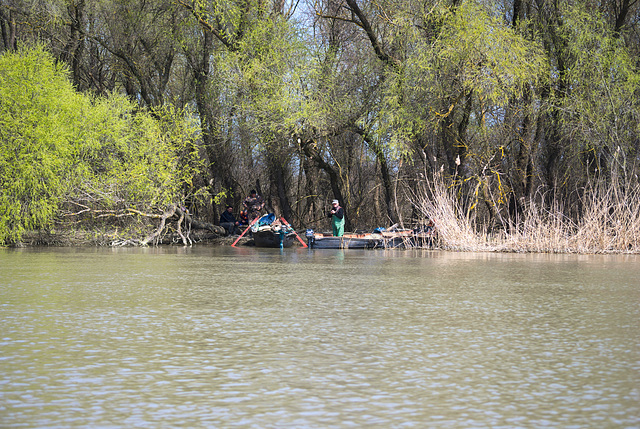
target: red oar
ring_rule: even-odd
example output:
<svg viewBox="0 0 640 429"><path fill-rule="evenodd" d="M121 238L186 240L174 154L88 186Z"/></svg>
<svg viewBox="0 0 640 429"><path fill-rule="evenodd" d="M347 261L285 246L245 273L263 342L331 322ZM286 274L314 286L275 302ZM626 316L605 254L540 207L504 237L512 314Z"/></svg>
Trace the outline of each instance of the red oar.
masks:
<svg viewBox="0 0 640 429"><path fill-rule="evenodd" d="M254 224L259 220L261 216L259 216L255 218L251 223L242 233L235 241L232 245L234 248L237 243L251 227Z"/></svg>
<svg viewBox="0 0 640 429"><path fill-rule="evenodd" d="M306 243L301 239L297 233L285 219L281 216L280 219L287 227L291 228L296 236L300 242L305 248L308 247Z"/></svg>

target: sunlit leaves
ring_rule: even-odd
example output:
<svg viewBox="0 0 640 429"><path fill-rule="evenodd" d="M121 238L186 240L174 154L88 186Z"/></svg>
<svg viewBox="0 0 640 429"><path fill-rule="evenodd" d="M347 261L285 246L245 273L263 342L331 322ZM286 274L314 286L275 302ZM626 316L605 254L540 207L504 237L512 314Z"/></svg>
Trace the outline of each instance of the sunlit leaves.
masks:
<svg viewBox="0 0 640 429"><path fill-rule="evenodd" d="M523 86L536 84L546 66L545 60L540 47L517 34L499 18L490 15L480 7L471 2L465 2L456 11L435 44L437 64L440 68L440 76L459 80L462 88L473 91L481 98L495 104L504 105L511 97L521 97Z"/></svg>
<svg viewBox="0 0 640 429"><path fill-rule="evenodd" d="M36 50L23 58L18 54L4 54L0 60L0 243L18 238L24 229L41 226L51 220L56 206L67 188L68 183L65 179L67 160L70 155L70 143L74 132L73 125L76 112L73 107L79 98L73 91L67 80L67 72L54 64L51 58L41 49Z"/></svg>
<svg viewBox="0 0 640 429"><path fill-rule="evenodd" d="M423 11L414 8L408 17L409 7L403 11L397 10L398 19L394 21L398 28L396 37L403 38L405 49L403 66L400 73L388 72L385 94L384 116L386 120L382 129L387 130L394 146L406 146L407 142L426 134L437 132L442 120L460 110L459 104L471 98L473 111L494 110L504 106L511 100L521 98L524 90L536 86L547 68L546 60L539 45L520 36L500 18L493 15L476 2L468 1L454 9L438 2ZM483 132L482 128L484 124L480 119L478 132Z"/></svg>
<svg viewBox="0 0 640 429"><path fill-rule="evenodd" d="M194 129L174 113L168 112L162 116L176 125L170 129L144 112L136 111L135 106L124 96L113 95L107 98L92 99L76 92L69 81L67 71L54 63L53 59L40 48L14 53L6 53L0 57L0 237L0 243L18 241L25 230L43 228L51 224L63 202L76 201L104 208L134 206L143 208L176 201L180 188L196 165L183 160L192 158L188 146Z"/></svg>
<svg viewBox="0 0 640 429"><path fill-rule="evenodd" d="M564 23L561 35L567 47L568 68L564 77L566 84L566 94L559 94L558 102L563 113L563 123L576 144L576 150L596 150L599 155L615 153L617 147L625 147L638 138L640 118L640 75L622 40L614 36L613 32L603 24L604 20L598 14L578 6L566 8Z"/></svg>

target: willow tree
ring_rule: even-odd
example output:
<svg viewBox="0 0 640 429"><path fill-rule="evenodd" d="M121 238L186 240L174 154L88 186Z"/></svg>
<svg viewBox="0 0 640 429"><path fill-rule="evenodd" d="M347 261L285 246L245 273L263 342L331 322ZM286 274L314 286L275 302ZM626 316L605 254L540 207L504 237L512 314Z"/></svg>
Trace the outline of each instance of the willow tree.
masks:
<svg viewBox="0 0 640 429"><path fill-rule="evenodd" d="M173 102L178 101L182 88L174 86L176 72L174 64L179 51L175 34L184 23L185 14L169 0L164 0L151 2L136 0L124 2L107 0L74 3L69 6L75 8L74 12L78 18L71 21L71 26L83 17L86 21L80 28L79 33L86 38L85 43L94 45L108 55L111 65L117 71L116 78L119 85L129 97L144 107L155 107L164 105L166 100ZM90 79L84 72L81 77L85 80ZM91 82L87 81L85 86L90 88ZM72 36L69 43L74 43Z"/></svg>
<svg viewBox="0 0 640 429"><path fill-rule="evenodd" d="M138 0L130 0L125 2L109 0L87 1L48 0L35 2L25 0L11 1L6 13L0 14L0 23L4 29L13 17L20 17L14 31L14 38L23 43L42 42L56 58L68 64L76 88L82 91L89 90L101 96L113 91L123 91L132 99L144 106L152 107L164 104L165 99L178 102L181 89L175 87L174 62L176 58L177 46L174 34L183 23L185 13L170 0L149 2Z"/></svg>
<svg viewBox="0 0 640 429"><path fill-rule="evenodd" d="M239 49L231 58L235 73L233 85L236 92L235 117L243 119L237 126L237 134L243 136L245 145L250 146L243 151L250 160L245 160L262 169L262 174L254 169L248 169L249 178L255 182L261 177L265 177L268 188L264 189L269 208L292 222L294 213L291 201L295 197L291 191L294 187L293 166L297 154L293 140L292 130L289 125L291 116L296 114L295 89L299 86L298 79L301 65L300 54L303 48L295 28L284 13L277 11L273 14L263 9L263 15L253 25L239 44Z"/></svg>
<svg viewBox="0 0 640 429"><path fill-rule="evenodd" d="M494 217L499 212L491 192L491 176L498 178L505 173L500 162L508 148L495 137L504 119L504 109L510 99L522 97L523 92L535 86L546 63L538 45L523 38L479 2L468 1L454 2L360 2L349 0L343 6L349 13L342 18L356 25L367 38L372 52L386 68L381 80L384 84L384 97L377 110L376 122L369 127L378 145L388 148L388 154L410 158L414 153L431 172L441 165L451 177L460 177L461 184L473 178L476 188L485 191L482 195ZM499 186L498 191L503 194L509 191ZM497 199L504 203L503 195Z"/></svg>
<svg viewBox="0 0 640 429"><path fill-rule="evenodd" d="M63 68L54 66L51 58L41 50L24 56L17 52L2 54L0 61L0 244L19 241L25 230L36 229L51 223L64 196L68 190L69 182L65 177L70 173L72 150L71 144L75 133L73 127L78 115L76 107L81 97L73 92Z"/></svg>
<svg viewBox="0 0 640 429"><path fill-rule="evenodd" d="M584 186L587 181L594 179L609 181L615 177L625 176L625 186L637 171L640 134L640 101L640 74L635 59L629 55L629 50L613 28L597 13L586 9L581 4L563 10L563 24L558 30L558 36L565 48L566 68L563 77L565 91L548 99L548 109L557 115L562 144L556 147L555 171L556 183L573 185L568 189Z"/></svg>
<svg viewBox="0 0 640 429"><path fill-rule="evenodd" d="M380 63L376 56L369 48L368 36L351 24L353 16L345 3L326 1L315 4L314 38L310 38L308 43L313 49L310 65L314 70L315 75L307 89L304 126L301 130L301 148L306 156L326 174L331 189L327 199L337 198L346 207L347 229L352 228L352 218L361 228L375 223L397 222L397 218L393 196L393 164L389 159L389 152L372 130L375 125L378 114L377 105L380 99L385 65ZM378 197L380 187L382 196Z"/></svg>
<svg viewBox="0 0 640 429"><path fill-rule="evenodd" d="M272 184L278 207L288 217L291 213L289 196L286 192L290 151L284 140L287 135L282 124L288 98L285 89L292 74L288 69L296 55L291 53L297 37L288 19L292 11L284 6L285 2L271 3L259 1L243 1L231 2L179 1L180 6L192 14L192 27L182 32L184 55L193 74L196 106L201 121L203 145L210 165L212 190L225 196L226 203L237 205L250 188L260 186L265 181ZM272 186L265 188L270 203Z"/></svg>
<svg viewBox="0 0 640 429"><path fill-rule="evenodd" d="M180 112L163 111L153 115L136 111L136 106L118 93L106 98L93 98L75 91L69 77L69 71L41 48L2 54L0 60L0 243L19 241L24 231L48 228L61 219L63 212L79 214L121 210L154 211L168 204L183 204L183 188L193 174L186 166L198 167L189 143L193 138L193 127L182 119Z"/></svg>

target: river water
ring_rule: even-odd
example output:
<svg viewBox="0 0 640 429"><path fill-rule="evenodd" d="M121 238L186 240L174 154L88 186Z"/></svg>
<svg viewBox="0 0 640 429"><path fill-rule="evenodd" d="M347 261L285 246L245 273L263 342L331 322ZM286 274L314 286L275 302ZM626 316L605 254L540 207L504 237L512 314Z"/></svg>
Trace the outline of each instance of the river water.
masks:
<svg viewBox="0 0 640 429"><path fill-rule="evenodd" d="M167 248L0 249L0 427L49 428L89 427L110 428L207 427L216 428L400 428L547 427L570 428L640 427L640 256L476 254L423 251L268 249L219 247Z"/></svg>

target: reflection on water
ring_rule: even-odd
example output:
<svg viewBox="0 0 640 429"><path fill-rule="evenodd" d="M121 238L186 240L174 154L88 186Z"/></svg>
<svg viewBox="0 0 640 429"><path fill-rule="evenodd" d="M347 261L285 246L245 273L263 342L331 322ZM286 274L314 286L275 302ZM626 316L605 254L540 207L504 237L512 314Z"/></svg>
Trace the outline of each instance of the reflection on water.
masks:
<svg viewBox="0 0 640 429"><path fill-rule="evenodd" d="M633 256L589 256L462 254L440 252L225 248L200 247L151 249L54 249L0 250L0 427L316 427L640 427L640 258Z"/></svg>

